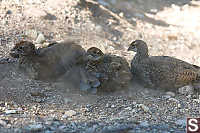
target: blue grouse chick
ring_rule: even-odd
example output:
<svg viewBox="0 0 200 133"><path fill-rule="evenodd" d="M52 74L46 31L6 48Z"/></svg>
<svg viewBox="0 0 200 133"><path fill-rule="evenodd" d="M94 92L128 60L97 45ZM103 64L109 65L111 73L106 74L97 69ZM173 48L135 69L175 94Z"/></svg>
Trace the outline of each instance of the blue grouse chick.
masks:
<svg viewBox="0 0 200 133"><path fill-rule="evenodd" d="M110 92L118 90L122 90L128 87L129 81L131 80L132 76L128 63L124 58L114 55L109 54L105 54L99 49L95 47L92 47L87 50L88 61L86 65L86 69L90 74L95 76L100 82L100 86L98 86L98 92Z"/></svg>
<svg viewBox="0 0 200 133"><path fill-rule="evenodd" d="M144 41L140 40L134 40L130 45L128 49L128 51L132 51L136 52L136 54L133 59L131 63L131 71L135 78L139 79L145 86L145 87L154 88L159 88L169 90L174 90L174 89L182 87L186 85L193 84L199 82L200 78L200 67L193 65L181 60L172 57L166 56L150 56L149 57L147 44Z"/></svg>
<svg viewBox="0 0 200 133"><path fill-rule="evenodd" d="M64 74L68 71L74 66L75 66L84 62L84 57L86 53L84 49L79 45L77 44L75 40L67 40L65 41L60 43L56 43L52 46L38 49L36 49L34 44L32 42L26 41L22 41L16 44L15 45L12 49L10 53L11 56L15 58L19 58L19 68L24 71L32 78L38 80L43 80L45 81L54 80L58 78Z"/></svg>

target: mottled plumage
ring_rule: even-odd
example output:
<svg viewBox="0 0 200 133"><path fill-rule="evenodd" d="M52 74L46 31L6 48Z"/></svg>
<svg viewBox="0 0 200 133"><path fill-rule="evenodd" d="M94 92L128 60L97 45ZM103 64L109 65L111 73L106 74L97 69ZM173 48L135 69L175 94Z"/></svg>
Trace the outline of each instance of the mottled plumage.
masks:
<svg viewBox="0 0 200 133"><path fill-rule="evenodd" d="M193 65L181 60L172 57L166 56L150 56L149 57L147 44L144 41L140 40L136 40L131 43L129 48L128 49L129 51L133 51L137 53L136 54L133 59L131 63L131 70L132 72L134 77L138 79L144 83L146 87L155 88L163 88L169 90L173 90L173 89L182 87L186 85L191 84L198 82L199 82L200 78L200 67Z"/></svg>
<svg viewBox="0 0 200 133"><path fill-rule="evenodd" d="M78 64L84 60L83 58L85 55L85 50L73 40L69 40L59 43L57 43L49 47L38 49L36 49L34 44L32 42L24 41L17 43L11 51L10 55L15 58L19 58L19 67L26 72L27 72L30 77L34 79L43 80L49 80L56 79L70 70L73 66Z"/></svg>
<svg viewBox="0 0 200 133"><path fill-rule="evenodd" d="M90 72L89 73L95 76L98 78L101 84L100 85L98 88L99 91L108 91L121 90L127 87L132 75L131 74L127 61L123 58L115 55L107 54L103 54L103 52L99 49L95 47L93 47L87 50L88 59L88 63L86 65L86 70Z"/></svg>

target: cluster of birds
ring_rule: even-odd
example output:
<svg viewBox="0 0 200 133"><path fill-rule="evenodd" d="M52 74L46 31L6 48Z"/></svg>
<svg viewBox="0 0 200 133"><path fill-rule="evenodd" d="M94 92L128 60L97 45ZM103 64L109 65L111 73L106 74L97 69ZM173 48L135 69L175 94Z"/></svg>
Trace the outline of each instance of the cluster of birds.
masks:
<svg viewBox="0 0 200 133"><path fill-rule="evenodd" d="M59 43L53 43L46 47L37 49L33 43L28 41L22 41L16 44L12 49L10 53L11 56L19 59L19 68L29 75L32 79L47 81L54 81L67 74L72 77L74 71L78 71L78 77L81 77L77 81L81 90L90 90L95 92L102 91L111 91L120 89L127 88L132 78L133 79L137 79L138 82L146 87L151 88L160 88L169 90L174 90L178 88L182 87L186 85L192 85L200 81L200 67L196 66L175 58L167 56L149 56L148 51L148 46L144 41L140 40L136 40L131 43L127 51L132 51L136 52L135 57L134 55L130 68L128 63L125 58L119 56L108 54L104 54L100 49L96 47L92 47L85 51L79 44L76 40L70 39Z"/></svg>

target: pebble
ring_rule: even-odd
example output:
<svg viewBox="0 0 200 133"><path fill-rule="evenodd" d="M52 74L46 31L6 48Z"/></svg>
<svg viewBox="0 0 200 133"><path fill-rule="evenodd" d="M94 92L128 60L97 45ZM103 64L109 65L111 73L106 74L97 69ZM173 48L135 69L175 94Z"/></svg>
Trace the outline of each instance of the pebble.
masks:
<svg viewBox="0 0 200 133"><path fill-rule="evenodd" d="M67 117L69 117L73 116L77 114L74 110L71 110L67 111L63 114L66 115L65 117L69 116Z"/></svg>
<svg viewBox="0 0 200 133"><path fill-rule="evenodd" d="M35 42L37 43L41 43L45 42L45 38L43 34L41 33L40 33L37 38Z"/></svg>
<svg viewBox="0 0 200 133"><path fill-rule="evenodd" d="M125 110L127 110L131 111L133 109L130 107L126 107Z"/></svg>
<svg viewBox="0 0 200 133"><path fill-rule="evenodd" d="M105 107L108 108L110 106L109 103L106 103Z"/></svg>
<svg viewBox="0 0 200 133"><path fill-rule="evenodd" d="M6 110L5 113L5 114L9 115L7 114L16 114L17 112L17 110Z"/></svg>
<svg viewBox="0 0 200 133"><path fill-rule="evenodd" d="M178 91L179 93L184 95L193 94L194 91L194 87L190 85L185 86L178 89Z"/></svg>
<svg viewBox="0 0 200 133"><path fill-rule="evenodd" d="M149 112L149 108L143 104L139 104L138 107L141 107L139 108L143 109L144 112Z"/></svg>
<svg viewBox="0 0 200 133"><path fill-rule="evenodd" d="M168 99L172 97L169 95L164 95L162 96L164 99Z"/></svg>
<svg viewBox="0 0 200 133"><path fill-rule="evenodd" d="M111 105L111 108L114 108L115 106L116 105Z"/></svg>
<svg viewBox="0 0 200 133"><path fill-rule="evenodd" d="M57 18L55 15L48 13L43 17L43 19L48 20L56 20Z"/></svg>
<svg viewBox="0 0 200 133"><path fill-rule="evenodd" d="M186 126L186 119L184 118L185 119L180 119L175 122L176 125L184 127Z"/></svg>
<svg viewBox="0 0 200 133"><path fill-rule="evenodd" d="M124 17L124 13L122 12L120 12L119 15L120 17Z"/></svg>
<svg viewBox="0 0 200 133"><path fill-rule="evenodd" d="M134 15L139 18L144 18L144 15L140 13L135 13Z"/></svg>
<svg viewBox="0 0 200 133"><path fill-rule="evenodd" d="M200 103L200 99L193 99L194 102Z"/></svg>
<svg viewBox="0 0 200 133"><path fill-rule="evenodd" d="M97 32L99 33L103 31L103 27L100 25L98 25L95 27Z"/></svg>
<svg viewBox="0 0 200 133"><path fill-rule="evenodd" d="M166 92L166 96L167 95L171 97L175 97L175 93L170 91Z"/></svg>
<svg viewBox="0 0 200 133"><path fill-rule="evenodd" d="M25 31L25 35L30 38L34 40L36 39L38 34L36 30L32 29Z"/></svg>
<svg viewBox="0 0 200 133"><path fill-rule="evenodd" d="M12 11L11 10L7 10L6 13L7 14L12 14Z"/></svg>
<svg viewBox="0 0 200 133"><path fill-rule="evenodd" d="M27 130L31 131L32 132L37 132L42 130L43 129L43 125L41 124L31 124L33 125L29 125L27 128Z"/></svg>
<svg viewBox="0 0 200 133"><path fill-rule="evenodd" d="M5 126L7 125L7 122L4 120L0 119L0 125Z"/></svg>
<svg viewBox="0 0 200 133"><path fill-rule="evenodd" d="M172 101L173 101L177 103L180 102L176 99L174 98L170 98L167 100Z"/></svg>
<svg viewBox="0 0 200 133"><path fill-rule="evenodd" d="M69 116L65 114L61 117L64 119L67 119L68 117Z"/></svg>
<svg viewBox="0 0 200 133"><path fill-rule="evenodd" d="M142 123L141 121L140 126L145 127L149 126L148 122L146 121L143 122Z"/></svg>

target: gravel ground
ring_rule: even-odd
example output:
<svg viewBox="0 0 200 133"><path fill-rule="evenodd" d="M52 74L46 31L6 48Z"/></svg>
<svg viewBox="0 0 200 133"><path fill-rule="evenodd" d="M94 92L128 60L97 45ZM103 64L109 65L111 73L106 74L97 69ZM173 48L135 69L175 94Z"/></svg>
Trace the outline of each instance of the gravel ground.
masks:
<svg viewBox="0 0 200 133"><path fill-rule="evenodd" d="M199 36L200 20L197 19L200 11L199 2L192 2L177 0L177 4L167 0L167 4L164 0L151 1L148 6L144 6L144 0L137 1L133 1L133 6L127 5L127 1L116 2L116 3L102 1L98 2L90 0L85 1L83 0L34 0L30 1L26 0L2 0L0 3L0 54L1 60L9 57L8 53L15 43L22 39L34 41L38 47L44 47L50 42L63 40L67 37L72 36L78 37L82 39L81 44L86 49L92 46L99 47L102 51L125 57L130 62L134 53L127 52L128 44L132 41L139 38L145 40L148 44L150 48L150 54L155 55L170 55L197 65L200 65L198 53L200 49L199 45L200 41ZM46 83L29 79L17 70L17 63L0 63L1 72L0 77L0 132L17 133L37 132L40 133L83 133L115 133L166 132L185 132L187 117L200 117L200 101L198 93L183 91L165 92L161 90L143 88L135 83L131 83L129 89L118 92L97 94L88 94L61 82L51 83ZM177 14L185 14L177 17ZM127 10L123 10L124 5ZM192 19L194 21L187 21ZM183 88L187 90L187 87Z"/></svg>

